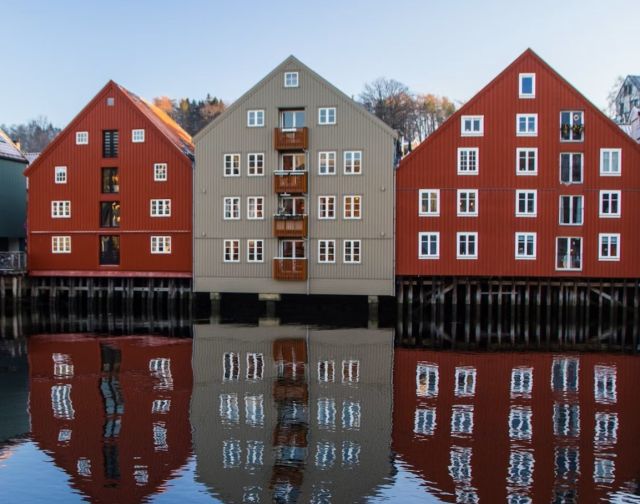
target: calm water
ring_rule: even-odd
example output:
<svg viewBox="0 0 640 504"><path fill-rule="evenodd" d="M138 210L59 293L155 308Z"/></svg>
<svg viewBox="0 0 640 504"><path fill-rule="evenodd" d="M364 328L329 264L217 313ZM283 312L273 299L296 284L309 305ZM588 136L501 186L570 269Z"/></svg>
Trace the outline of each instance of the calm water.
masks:
<svg viewBox="0 0 640 504"><path fill-rule="evenodd" d="M194 326L192 339L163 336L99 336L92 334L42 334L0 341L0 483L2 502L230 502L421 502L559 502L640 502L640 408L636 386L640 381L640 359L625 354L532 351L502 352L437 351L395 347L393 329L323 329L292 325L266 327L212 324Z"/></svg>

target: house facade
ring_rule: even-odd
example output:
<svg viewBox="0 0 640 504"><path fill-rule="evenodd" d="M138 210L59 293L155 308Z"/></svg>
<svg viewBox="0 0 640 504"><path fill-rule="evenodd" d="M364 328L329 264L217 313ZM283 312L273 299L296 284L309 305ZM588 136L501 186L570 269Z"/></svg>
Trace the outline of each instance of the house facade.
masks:
<svg viewBox="0 0 640 504"><path fill-rule="evenodd" d="M26 230L26 184L22 173L28 164L27 160L16 144L0 129L0 216L0 252L19 251L24 251Z"/></svg>
<svg viewBox="0 0 640 504"><path fill-rule="evenodd" d="M194 188L194 290L203 292L392 295L394 276L393 262L394 148L395 132L291 55L195 137L197 163Z"/></svg>
<svg viewBox="0 0 640 504"><path fill-rule="evenodd" d="M634 107L640 107L640 75L627 75L623 82L615 99L616 122L623 124L628 124L630 121L630 115Z"/></svg>
<svg viewBox="0 0 640 504"><path fill-rule="evenodd" d="M52 142L25 171L31 196L28 208L28 255L29 273L33 276L120 277L190 277L192 258L192 190L193 148L190 136L162 111L111 80Z"/></svg>
<svg viewBox="0 0 640 504"><path fill-rule="evenodd" d="M640 278L640 248L636 220L640 212L640 201L636 196L640 183L640 147L613 122L603 114L531 50L527 50L468 102L400 164L397 174L397 276L431 276Z"/></svg>

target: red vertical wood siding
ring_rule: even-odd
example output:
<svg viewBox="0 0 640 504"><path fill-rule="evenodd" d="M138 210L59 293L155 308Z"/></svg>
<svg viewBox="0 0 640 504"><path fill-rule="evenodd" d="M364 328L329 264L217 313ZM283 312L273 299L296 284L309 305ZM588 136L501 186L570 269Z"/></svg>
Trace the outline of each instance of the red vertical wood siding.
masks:
<svg viewBox="0 0 640 504"><path fill-rule="evenodd" d="M640 147L616 125L602 114L534 53L528 50L464 106L418 148L401 162L396 178L397 202L397 275L416 275L564 277L578 276L612 278L640 277L640 235L637 231L637 221L640 216ZM555 267L556 236L583 237L582 271L557 271ZM560 184L560 152L584 152L583 184L566 185ZM564 110L584 110L584 142L560 142L560 113ZM559 225L559 195L584 195L584 224L580 226ZM601 189L620 190L622 194L621 218L599 218L599 193ZM618 177L600 177L600 148L620 148L622 152L622 175ZM620 261L598 261L598 237L598 233L621 233ZM538 176L516 176L516 148L538 147ZM537 189L537 218L515 217L515 193L516 189ZM456 232L478 232L478 260L456 260ZM441 235L439 260L418 259L418 232L438 231ZM479 175L457 175L457 151L458 147L479 147ZM478 217L457 217L457 189L479 189ZM418 217L419 189L440 189L440 217ZM536 260L515 260L515 236L516 232L537 232ZM538 135L534 137L516 137L516 116L520 113L538 113ZM461 115L484 115L484 137L461 137ZM536 73L535 99L519 99L519 73Z"/></svg>
<svg viewBox="0 0 640 504"><path fill-rule="evenodd" d="M192 269L192 162L150 119L144 115L116 83L110 82L71 123L27 171L29 182L28 226L28 266L31 274L88 275L117 274L142 275L151 272L168 276L190 276ZM120 266L100 266L99 261L99 235L120 235ZM100 228L100 201L121 201L121 224L119 228ZM104 167L118 167L120 190L119 194L101 194L101 172ZM119 130L119 153L117 158L102 158L102 130ZM172 254L151 254L150 239L152 235L172 236ZM72 235L71 254L51 254L51 238L55 235ZM71 219L51 219L51 200L71 200ZM150 217L150 199L171 199L171 217ZM168 181L154 182L153 163L168 163ZM54 166L67 166L67 184L54 184ZM131 129L145 129L145 142L132 143ZM76 145L76 131L88 131L89 145ZM106 97L115 97L115 106L106 106Z"/></svg>

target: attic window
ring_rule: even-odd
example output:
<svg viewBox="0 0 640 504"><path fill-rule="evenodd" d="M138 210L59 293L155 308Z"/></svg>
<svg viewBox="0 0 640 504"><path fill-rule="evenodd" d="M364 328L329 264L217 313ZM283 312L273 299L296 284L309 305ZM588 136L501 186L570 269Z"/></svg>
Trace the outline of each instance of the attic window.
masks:
<svg viewBox="0 0 640 504"><path fill-rule="evenodd" d="M299 73L297 72L285 72L284 75L284 87L298 87L299 85Z"/></svg>
<svg viewBox="0 0 640 504"><path fill-rule="evenodd" d="M80 132L76 132L76 144L79 145L87 145L88 143L89 137L89 133L85 131L78 131Z"/></svg>
<svg viewBox="0 0 640 504"><path fill-rule="evenodd" d="M535 73L519 73L519 98L535 98Z"/></svg>
<svg viewBox="0 0 640 504"><path fill-rule="evenodd" d="M136 129L132 130L132 142L135 143L143 143L145 140L145 130L143 129Z"/></svg>
<svg viewBox="0 0 640 504"><path fill-rule="evenodd" d="M106 102L107 106L114 106L115 103L115 99L112 97L107 97Z"/></svg>

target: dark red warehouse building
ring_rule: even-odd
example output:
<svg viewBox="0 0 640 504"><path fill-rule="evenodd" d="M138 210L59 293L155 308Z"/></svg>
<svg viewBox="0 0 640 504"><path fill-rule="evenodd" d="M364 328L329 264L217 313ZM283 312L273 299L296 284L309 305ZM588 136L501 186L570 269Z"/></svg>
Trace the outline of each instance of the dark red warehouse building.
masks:
<svg viewBox="0 0 640 504"><path fill-rule="evenodd" d="M31 276L120 277L190 277L192 258L192 181L193 145L190 136L164 112L111 80L51 143L27 170L29 193L28 216L28 268Z"/></svg>

